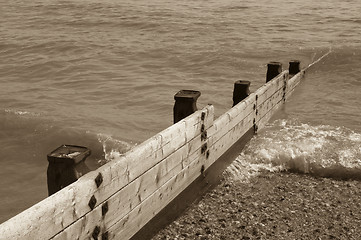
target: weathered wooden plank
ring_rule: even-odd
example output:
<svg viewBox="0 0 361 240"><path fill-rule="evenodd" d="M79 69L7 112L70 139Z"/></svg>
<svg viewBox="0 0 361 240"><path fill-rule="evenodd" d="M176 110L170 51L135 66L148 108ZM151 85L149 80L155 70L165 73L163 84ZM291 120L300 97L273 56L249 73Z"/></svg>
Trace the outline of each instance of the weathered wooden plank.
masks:
<svg viewBox="0 0 361 240"><path fill-rule="evenodd" d="M272 116L284 102L284 93L283 89L279 89L271 98L269 98L267 102L265 102L263 107L259 109L259 118L257 118L256 123L258 130L262 129L266 124Z"/></svg>
<svg viewBox="0 0 361 240"><path fill-rule="evenodd" d="M106 214L104 218L102 216L102 207L98 206L92 211L84 216L76 222L54 237L54 239L86 239L96 226L101 226L102 231L106 231L107 227L113 225L145 200L150 195L159 188L172 177L180 172L183 168L182 163L184 158L187 158L188 152L188 146L182 148L169 156L163 161L152 168L134 181L127 185L107 200L108 208L111 214ZM199 143L197 147L201 147L200 134L198 139Z"/></svg>
<svg viewBox="0 0 361 240"><path fill-rule="evenodd" d="M222 115L213 122L213 127L208 130L209 142L211 144L219 139L231 130L237 125L245 118L251 114L254 114L256 111L255 107L256 101L256 95L252 93L252 94Z"/></svg>
<svg viewBox="0 0 361 240"><path fill-rule="evenodd" d="M205 170L220 157L250 129L256 124L261 129L287 97L291 94L304 75L304 70L288 80L288 71L284 71L241 102L214 121L214 110L212 106L208 106L165 130L144 142L121 157L84 176L74 183L6 222L0 225L0 239L85 239L90 238L96 226L104 233L108 231L110 239L126 239L132 236L145 224L201 174L201 169ZM103 180L99 187L94 180L99 174L103 175ZM106 202L109 213L104 215L103 206ZM202 129L207 131L208 138L201 137ZM90 208L89 201L92 197L97 200ZM207 144L206 151L202 148Z"/></svg>
<svg viewBox="0 0 361 240"><path fill-rule="evenodd" d="M295 75L290 79L289 79L287 84L286 99L292 94L296 87L304 77L305 75L305 70L303 70L301 71Z"/></svg>
<svg viewBox="0 0 361 240"><path fill-rule="evenodd" d="M212 113L212 106L207 106L204 110L200 110L174 125L158 134L136 147L121 158L104 165L96 171L90 173L83 176L76 182L63 189L57 193L28 209L4 223L0 225L1 238L6 239L48 239L57 234L65 228L72 224L91 210L88 204L93 195L97 201L94 207L98 206L120 189L143 173L180 147L186 143L187 139L191 139L200 133L200 125L202 112L208 114ZM100 172L103 177L103 183L97 188L94 180ZM143 164L139 164L139 159L149 159ZM205 117L206 121L211 121L209 117Z"/></svg>
<svg viewBox="0 0 361 240"><path fill-rule="evenodd" d="M139 205L120 221L110 228L108 233L109 235L109 239L128 239L132 236L164 207L201 174L202 165L206 169L216 161L231 146L242 137L244 133L248 131L253 125L253 114L249 114L244 118L210 147L210 154L208 158L203 154L198 151L192 156L188 158L190 164L184 168L181 172L160 188L140 205ZM209 132L216 133L213 131L209 130ZM211 129L215 127L214 124Z"/></svg>
<svg viewBox="0 0 361 240"><path fill-rule="evenodd" d="M299 83L304 75L304 71L302 71L300 72L292 77L293 78L289 79L288 84L288 91L293 90Z"/></svg>
<svg viewBox="0 0 361 240"><path fill-rule="evenodd" d="M224 135L219 137L220 138L212 138L212 142L210 142L209 152L209 156L205 163L205 169L206 169L210 166L220 157L231 147L251 128L253 128L253 121L255 117L254 113L248 115L244 118L229 131ZM217 137L219 136L218 134Z"/></svg>
<svg viewBox="0 0 361 240"><path fill-rule="evenodd" d="M72 219L58 217L64 215L77 215L77 212L69 208L75 204L77 194L89 194L89 189L92 189L96 175L93 173L90 174L78 180L78 184L74 185L70 185L64 189L60 195L55 194L47 198L28 209L5 222L0 225L0 238L5 240L10 239L48 239L50 234L61 231L64 227L72 223Z"/></svg>
<svg viewBox="0 0 361 240"><path fill-rule="evenodd" d="M163 171L167 177L173 175L172 178L167 180L166 184L157 189L150 196L144 197L143 195L141 204L134 204L135 207L131 209L126 205L117 203L119 207L120 211L112 209L112 215L117 215L121 222L127 222L130 226L125 226L120 230L122 234L115 239L126 239L137 232L140 227L144 225L168 203L172 200L192 182L195 178L201 174L200 167L195 173L197 174L183 179L187 182L175 182L184 171L184 169L188 169L198 160L197 164L201 163L199 159L205 159L205 154L201 152L202 139L198 139L198 147L195 152L191 153L187 151L186 159L178 160L178 165L176 165L177 161L177 156L173 155L172 154L173 160L170 155L169 159L175 163L174 169L169 170L176 174L170 174L166 171ZM76 233L71 233L64 231L64 234L59 234L56 239L79 238L81 239L85 237L81 233L83 230L87 235L91 233L90 229L82 227L81 224L76 223L77 225L76 229L81 229ZM128 192L124 191L121 195L113 197L115 199L119 199L119 197L125 193L130 193L136 191L137 194L141 193L143 189L141 185L137 185L134 183L146 183L145 179L139 181L135 181L126 187ZM108 228L111 224L118 226L119 222L107 222L107 214L99 225L102 232L110 231L115 227ZM155 167L141 177L146 176L151 180L155 178L159 172L157 167ZM145 215L144 211L139 216L139 209L146 209L145 211L152 211L152 215L148 217ZM140 201L137 195L131 195L129 198L130 201ZM154 200L155 196L162 196L163 201L162 204ZM83 225L87 222L93 222L95 219L82 220ZM162 189L167 189L172 193L163 193ZM98 217L100 216L100 208L96 209ZM125 216L121 208L125 208L127 213ZM164 166L164 161L158 166L160 167ZM196 145L193 141L190 145L194 146ZM153 199L149 205L149 198ZM160 178L164 181L168 178ZM112 204L108 204L110 210ZM134 222L140 221L138 225ZM205 126L205 128L209 128L209 126ZM194 167L190 168L194 171ZM153 180L150 184L154 184ZM181 187L177 187L180 183Z"/></svg>
<svg viewBox="0 0 361 240"><path fill-rule="evenodd" d="M288 77L288 70L285 70L275 78L265 84L254 93L257 97L257 106L261 105L261 104L274 95L274 93L281 89L283 89L286 81L287 81Z"/></svg>
<svg viewBox="0 0 361 240"><path fill-rule="evenodd" d="M108 199L107 202L108 208L111 214L106 214L102 218L101 211L101 206L96 207L93 211L86 215L57 235L54 239L66 239L70 237L72 239L84 239L89 237L89 233L97 226L101 226L104 231L110 226L114 225L118 221L140 204L154 192L173 177L176 175L184 168L187 160L191 155L193 159L201 155L200 149L203 143L201 137L201 133L198 136L190 140L186 144L170 155L129 184ZM211 121L207 121L207 116L205 116L204 127L205 130L210 127ZM213 107L209 107L210 113L208 115L213 121ZM203 121L198 124L202 125Z"/></svg>
<svg viewBox="0 0 361 240"><path fill-rule="evenodd" d="M263 122L269 119L270 115L275 112L275 107L278 107L282 102L285 82L287 81L288 75L288 71L284 71L277 77L267 83L243 101L238 104L239 108L233 108L215 120L213 126L209 131L210 132L209 149L210 156L207 160L206 167L207 168L211 165L231 147L235 143L251 128L256 124L260 124L263 128ZM232 118L232 115L237 116L237 118Z"/></svg>
<svg viewBox="0 0 361 240"><path fill-rule="evenodd" d="M257 107L258 111L258 114L256 122L258 129L262 129L272 116L289 96L291 95L295 88L304 76L304 71L297 74L290 79L287 80L288 75L287 71L283 77L283 80L286 84L286 88L276 88L276 92L271 96L262 104ZM272 91L270 87L268 90L269 94L273 94L272 93L275 89L274 87ZM281 80L279 82L278 86L281 86ZM261 93L260 95L265 95ZM256 93L258 94L258 90ZM282 79L277 79L280 80Z"/></svg>
<svg viewBox="0 0 361 240"><path fill-rule="evenodd" d="M268 90L264 90L261 88L254 93L261 97L259 97L259 101L257 103L257 114L256 121L257 129L260 130L267 123L270 118L282 103L286 95L288 78L289 76L288 70L286 70L280 74L280 75L269 82L264 86Z"/></svg>
<svg viewBox="0 0 361 240"><path fill-rule="evenodd" d="M204 164L206 158L204 154L197 154L188 166L187 166L160 188L146 199L143 203L135 208L125 216L118 222L109 228L108 233L108 239L128 239L133 236L136 232L150 220L162 209L178 195L201 174L201 169Z"/></svg>
<svg viewBox="0 0 361 240"><path fill-rule="evenodd" d="M247 132L256 122L256 124L266 116L268 112L272 110L275 104L278 104L281 98L282 100L285 82L288 77L288 71L284 71L278 76L264 85L254 93L215 120L213 126L209 131L209 142L210 150L209 148L210 157L207 161L206 167L208 167L222 155Z"/></svg>

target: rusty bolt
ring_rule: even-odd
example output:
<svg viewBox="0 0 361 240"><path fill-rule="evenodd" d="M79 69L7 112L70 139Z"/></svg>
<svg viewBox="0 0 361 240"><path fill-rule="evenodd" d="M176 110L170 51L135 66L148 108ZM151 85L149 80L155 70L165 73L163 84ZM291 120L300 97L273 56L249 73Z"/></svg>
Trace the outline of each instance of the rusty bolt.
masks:
<svg viewBox="0 0 361 240"><path fill-rule="evenodd" d="M102 234L102 240L108 240L109 239L109 235L108 231Z"/></svg>
<svg viewBox="0 0 361 240"><path fill-rule="evenodd" d="M201 120L204 121L205 117L206 112L205 114L205 112L202 112L201 116Z"/></svg>
<svg viewBox="0 0 361 240"><path fill-rule="evenodd" d="M105 202L102 206L102 216L106 216L105 215L108 211L108 202Z"/></svg>
<svg viewBox="0 0 361 240"><path fill-rule="evenodd" d="M258 131L258 127L255 123L254 125L254 132L256 133Z"/></svg>
<svg viewBox="0 0 361 240"><path fill-rule="evenodd" d="M207 148L207 143L203 144L201 148L201 152L202 154L206 152Z"/></svg>
<svg viewBox="0 0 361 240"><path fill-rule="evenodd" d="M203 133L202 131L201 138L202 141L207 139L207 133L205 130Z"/></svg>
<svg viewBox="0 0 361 240"><path fill-rule="evenodd" d="M94 195L93 195L89 201L88 205L91 209L92 210L93 210L97 202L97 201Z"/></svg>
<svg viewBox="0 0 361 240"><path fill-rule="evenodd" d="M93 231L92 235L93 239L97 240L100 232L100 227L98 226L96 226Z"/></svg>
<svg viewBox="0 0 361 240"><path fill-rule="evenodd" d="M96 178L95 177L95 182L98 188L99 188L99 187L103 181L103 178L101 173L100 172Z"/></svg>

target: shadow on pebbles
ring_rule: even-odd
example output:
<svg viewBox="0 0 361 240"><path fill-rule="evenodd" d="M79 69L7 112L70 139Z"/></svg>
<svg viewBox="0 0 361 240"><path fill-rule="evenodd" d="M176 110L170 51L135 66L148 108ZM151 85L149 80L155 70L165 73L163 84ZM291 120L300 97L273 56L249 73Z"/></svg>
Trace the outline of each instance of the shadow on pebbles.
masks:
<svg viewBox="0 0 361 240"><path fill-rule="evenodd" d="M265 172L244 182L236 180L229 176L225 176L220 184L208 193L199 201L186 210L181 216L152 238L153 240L178 239L285 239L361 239L361 181L349 180L338 180L326 178L318 178L308 175L285 172Z"/></svg>

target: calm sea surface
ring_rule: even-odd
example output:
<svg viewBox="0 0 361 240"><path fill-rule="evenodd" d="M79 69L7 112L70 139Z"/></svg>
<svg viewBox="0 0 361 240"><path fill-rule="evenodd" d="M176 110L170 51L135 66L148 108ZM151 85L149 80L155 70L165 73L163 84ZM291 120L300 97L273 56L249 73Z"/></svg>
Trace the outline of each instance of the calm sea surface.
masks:
<svg viewBox="0 0 361 240"><path fill-rule="evenodd" d="M0 172L0 223L47 197L46 173L47 165L46 155L62 144L84 145L94 152L87 162L93 167L143 141L172 124L173 94L182 89L200 90L203 94L198 101L199 109L209 103L215 105L217 117L232 106L233 83L237 80L251 80L251 92L265 83L266 65L269 61L281 61L286 70L289 60L299 59L305 67L326 53L332 52L309 70L306 78L268 127L252 140L229 171L237 176L251 175L260 168L294 169L321 175L343 174L361 177L361 4L359 0L324 1L298 0L247 0L243 1L225 0L198 1L180 0L129 1L59 0L12 1L0 0Z"/></svg>

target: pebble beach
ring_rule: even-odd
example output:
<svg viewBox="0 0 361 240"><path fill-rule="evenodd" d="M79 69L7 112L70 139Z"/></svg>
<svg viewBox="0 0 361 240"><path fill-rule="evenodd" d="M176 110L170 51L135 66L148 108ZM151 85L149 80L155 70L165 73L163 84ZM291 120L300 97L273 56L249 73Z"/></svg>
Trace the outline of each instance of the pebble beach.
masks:
<svg viewBox="0 0 361 240"><path fill-rule="evenodd" d="M323 239L361 239L361 182L356 180L344 180L316 177L310 175L287 172L265 172L244 182L235 179L225 174L220 184L203 196L199 202L194 203L177 219L156 235L152 240L179 239Z"/></svg>

